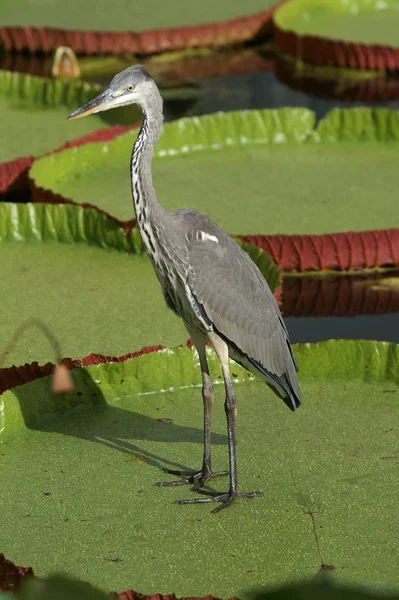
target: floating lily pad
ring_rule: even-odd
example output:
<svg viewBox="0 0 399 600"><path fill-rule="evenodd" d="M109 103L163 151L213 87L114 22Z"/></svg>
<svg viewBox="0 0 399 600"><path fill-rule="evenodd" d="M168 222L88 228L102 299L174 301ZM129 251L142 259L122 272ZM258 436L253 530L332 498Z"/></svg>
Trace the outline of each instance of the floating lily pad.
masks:
<svg viewBox="0 0 399 600"><path fill-rule="evenodd" d="M144 346L159 344L172 346L186 343L189 336L181 321L166 307L159 284L149 260L141 250L141 243L136 229L128 237L115 222L96 211L68 205L23 204L0 203L0 280L7 283L0 295L1 310L0 325L0 354L19 326L30 318L41 319L60 343L62 356L80 358L92 352L116 356L136 351ZM35 361L42 363L56 360L52 345L37 327L30 327L5 358L5 366ZM242 245L267 278L273 291L278 284L278 269L262 251L247 244ZM21 294L21 290L29 290L29 295Z"/></svg>
<svg viewBox="0 0 399 600"><path fill-rule="evenodd" d="M388 343L333 341L294 347L300 369L304 406L293 415L260 381L248 381L246 373L234 365L238 403L238 472L242 490L262 489L264 495L252 500L243 500L217 515L210 515L208 506L178 506L172 501L195 495L186 487L155 489L154 483L167 477L160 468L199 467L202 455L202 418L201 379L197 354L187 349L165 350L121 363L106 364L73 371L77 392L59 398L50 395L48 378L39 379L4 393L0 398L3 442L0 458L2 489L2 549L15 563L31 565L38 577L59 571L88 581L105 590L133 588L144 594L175 592L177 596L247 597L253 588L274 586L315 576L324 564L339 581L391 591L398 588L396 564L398 531L392 520L397 504L397 384L399 377L399 347ZM215 469L227 468L226 429L222 385L216 385L212 441ZM213 380L220 382L220 372L212 350L208 352ZM226 482L221 479L214 482L217 489L224 489Z"/></svg>
<svg viewBox="0 0 399 600"><path fill-rule="evenodd" d="M314 128L315 114L307 109L281 109L237 112L183 119L165 125L153 164L154 180L159 200L168 211L187 206L205 212L227 231L237 233L326 233L345 230L363 230L399 226L399 213L396 209L399 178L397 159L399 132L399 115L396 111L364 109L334 110ZM93 144L46 157L35 162L30 172L37 186L46 188L79 202L90 202L124 220L133 216L128 165L132 145L137 134L135 130L107 144Z"/></svg>
<svg viewBox="0 0 399 600"><path fill-rule="evenodd" d="M87 0L83 3L78 0L72 0L67 4L61 0L57 0L50 3L46 0L38 0L33 7L29 0L1 0L2 26L24 25L42 27L53 27L67 29L110 31L139 31L178 26L197 25L204 23L220 22L263 11L277 3L276 0L247 0L244 6L240 0L229 0L229 2L214 2L214 0L205 0L200 3L191 3L189 9L186 0L175 0L171 3L166 3L162 0L139 0L132 6L130 2L125 0L115 0L110 11L109 4L104 0Z"/></svg>
<svg viewBox="0 0 399 600"><path fill-rule="evenodd" d="M79 120L67 123L66 118L74 106L82 104L99 92L100 86L79 82L54 80L6 71L0 71L0 110L2 126L2 132L0 146L0 162L7 161L20 156L40 155L62 145L65 141L82 136L107 124L103 117L94 116L92 121Z"/></svg>
<svg viewBox="0 0 399 600"><path fill-rule="evenodd" d="M346 0L290 0L275 13L274 20L280 28L294 32L299 35L317 36L334 40L341 40L351 42L359 42L365 44L377 44L395 47L399 47L398 31L399 27L399 5L397 0Z"/></svg>
<svg viewBox="0 0 399 600"><path fill-rule="evenodd" d="M395 72L399 69L399 40L397 33L399 22L399 5L396 0L381 1L377 0L289 0L274 13L274 41L283 52L303 61L315 64L344 67L363 70Z"/></svg>

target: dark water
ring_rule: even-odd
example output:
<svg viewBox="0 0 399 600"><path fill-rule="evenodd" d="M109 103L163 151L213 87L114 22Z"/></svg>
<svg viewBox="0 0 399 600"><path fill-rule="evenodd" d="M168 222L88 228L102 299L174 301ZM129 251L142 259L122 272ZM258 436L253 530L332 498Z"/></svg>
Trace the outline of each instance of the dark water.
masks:
<svg viewBox="0 0 399 600"><path fill-rule="evenodd" d="M286 106L293 107L305 107L314 111L318 120L325 116L328 111L335 107L345 108L359 106L382 106L393 109L399 109L399 91L398 99L383 103L376 101L348 101L331 98L318 98L304 91L293 89L281 82L273 72L266 72L247 75L230 75L198 81L201 93L192 105L186 110L185 115L198 115L221 111L229 111L245 109L277 108ZM169 103L166 108L173 113L173 108ZM172 116L176 118L176 113Z"/></svg>
<svg viewBox="0 0 399 600"><path fill-rule="evenodd" d="M329 339L366 339L399 343L399 313L386 315L346 317L285 317L285 321L292 343L303 342L316 342Z"/></svg>
<svg viewBox="0 0 399 600"><path fill-rule="evenodd" d="M223 66L224 54L214 59L218 76L197 78L197 73L205 71L193 66L174 78L170 75L167 82L168 90L165 102L165 119L171 120L184 116L207 114L222 111L286 107L307 107L315 112L318 120L334 107L375 106L399 109L399 78L358 81L338 80L331 77L321 79L308 72L303 74L289 63L277 59L273 52L265 57L255 53L248 58L248 49L237 58L246 58L240 74L230 74L236 56L230 52L225 54L225 71ZM330 338L369 339L399 342L399 289L374 290L364 282L375 283L375 275L368 279L352 277L340 277L326 280L302 278L296 282L290 278L285 281L283 310L288 329L293 341L316 341ZM6 67L19 71L32 70L41 75L41 69L49 70L50 66L40 62L40 57L35 57L34 63L20 59L9 59ZM173 88L176 84L180 86L180 92L173 95ZM208 63L206 71L212 70L213 65Z"/></svg>
<svg viewBox="0 0 399 600"><path fill-rule="evenodd" d="M314 111L318 120L325 116L328 111L335 107L346 108L362 106L391 108L396 111L399 107L399 77L365 79L351 80L347 78L341 80L334 77L322 78L305 74L290 64L276 58L265 63L268 69L248 74L224 74L214 77L189 80L198 86L198 97L185 105L174 105L174 101L166 102L166 117L175 118L186 115L198 115L221 111L287 107L305 107Z"/></svg>
<svg viewBox="0 0 399 600"><path fill-rule="evenodd" d="M356 275L323 278L319 277L286 277L283 282L282 312L292 339L296 342L315 341L332 338L357 339L368 339L399 342L399 270L384 274Z"/></svg>
<svg viewBox="0 0 399 600"><path fill-rule="evenodd" d="M325 279L319 278L288 278L284 281L282 309L287 328L293 342L315 342L331 338L342 339L369 339L399 343L399 278L398 273L389 275L363 277L351 276Z"/></svg>

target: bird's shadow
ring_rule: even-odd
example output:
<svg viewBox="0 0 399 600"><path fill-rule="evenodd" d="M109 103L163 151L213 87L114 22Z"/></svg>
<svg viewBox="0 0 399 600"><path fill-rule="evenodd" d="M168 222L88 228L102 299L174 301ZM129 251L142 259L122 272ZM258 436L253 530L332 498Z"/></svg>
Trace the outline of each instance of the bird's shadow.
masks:
<svg viewBox="0 0 399 600"><path fill-rule="evenodd" d="M203 444L203 429L180 425L161 415L157 418L108 404L100 387L87 371L74 370L75 390L72 394L57 396L52 395L49 390L44 390L45 402L52 404L52 412L41 418L37 417L29 386L17 386L13 391L18 400L26 426L33 430L60 434L90 441L133 456L160 470L167 468L186 470L200 465L185 465L140 447L140 441L164 442L173 444L187 442ZM213 433L211 440L213 445L227 445L227 436ZM202 402L200 390L198 401Z"/></svg>

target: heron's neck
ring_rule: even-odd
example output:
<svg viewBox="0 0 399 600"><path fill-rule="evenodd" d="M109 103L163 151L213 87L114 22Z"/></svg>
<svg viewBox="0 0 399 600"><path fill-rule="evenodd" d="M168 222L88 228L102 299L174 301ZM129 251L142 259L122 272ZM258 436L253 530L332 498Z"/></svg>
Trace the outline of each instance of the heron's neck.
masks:
<svg viewBox="0 0 399 600"><path fill-rule="evenodd" d="M162 103L159 109L155 110L143 110L143 121L137 138L133 148L131 159L131 184L134 207L137 223L144 242L143 233L145 233L145 225L157 222L164 211L157 201L155 190L153 185L151 167L154 148L160 136L163 122Z"/></svg>

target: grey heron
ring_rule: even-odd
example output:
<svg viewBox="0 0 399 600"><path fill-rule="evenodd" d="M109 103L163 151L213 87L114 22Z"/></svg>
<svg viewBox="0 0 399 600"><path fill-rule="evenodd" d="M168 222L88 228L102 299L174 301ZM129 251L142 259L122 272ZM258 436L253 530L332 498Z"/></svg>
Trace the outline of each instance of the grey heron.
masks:
<svg viewBox="0 0 399 600"><path fill-rule="evenodd" d="M193 484L193 489L203 495L186 500L176 500L182 504L221 502L212 512L228 507L237 497L253 497L259 492L241 493L238 488L236 458L236 400L229 367L229 357L260 378L294 411L302 402L296 374L298 369L290 343L288 333L273 295L267 283L255 264L237 243L204 214L184 208L171 213L166 212L158 202L152 180L152 160L154 148L160 136L163 122L163 101L155 82L142 66L137 65L127 68L115 76L107 89L70 115L68 119L74 119L116 107L137 104L141 107L143 115L141 127L133 147L130 164L131 185L135 215L143 244L159 280L167 306L182 318L198 352L202 376L202 391L204 410L204 444L203 463L200 471L164 471L182 478L177 481L161 482L159 486ZM213 472L211 466L211 413L214 395L206 355L206 342L212 344L220 362L225 386L225 408L227 423L229 458L229 471ZM211 491L203 486L213 477L230 474L229 490L225 493Z"/></svg>

